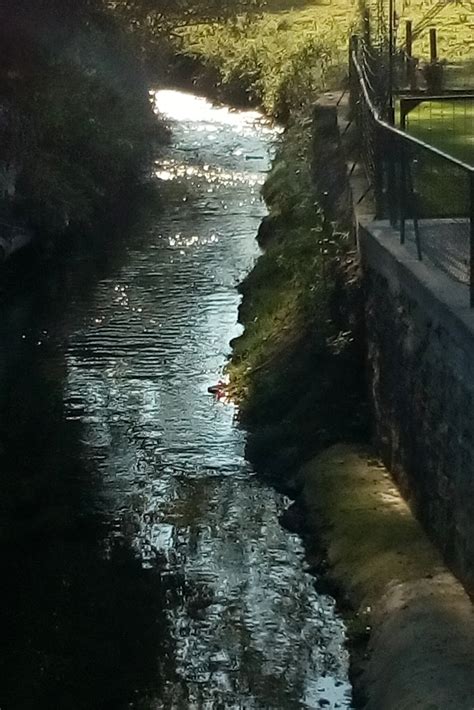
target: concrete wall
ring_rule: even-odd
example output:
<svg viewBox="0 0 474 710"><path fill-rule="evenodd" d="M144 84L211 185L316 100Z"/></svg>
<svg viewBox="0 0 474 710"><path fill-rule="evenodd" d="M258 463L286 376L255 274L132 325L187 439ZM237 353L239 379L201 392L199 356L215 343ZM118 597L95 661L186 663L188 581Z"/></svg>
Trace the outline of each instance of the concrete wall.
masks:
<svg viewBox="0 0 474 710"><path fill-rule="evenodd" d="M427 263L420 263L399 245L397 236L385 223L372 223L358 231L366 292L366 314L370 395L374 413L374 436L382 457L430 535L439 546L454 570L467 585L474 587L474 314L468 306L468 287L456 283Z"/></svg>

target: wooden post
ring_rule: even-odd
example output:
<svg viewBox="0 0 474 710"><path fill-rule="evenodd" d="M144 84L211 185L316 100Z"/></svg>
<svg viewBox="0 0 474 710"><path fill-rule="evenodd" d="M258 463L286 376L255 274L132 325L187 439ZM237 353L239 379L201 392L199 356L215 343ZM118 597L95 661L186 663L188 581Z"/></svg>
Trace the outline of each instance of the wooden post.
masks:
<svg viewBox="0 0 474 710"><path fill-rule="evenodd" d="M410 90L415 91L416 89L416 61L413 56L413 24L412 20L407 20L405 28L405 41L406 63L406 79Z"/></svg>
<svg viewBox="0 0 474 710"><path fill-rule="evenodd" d="M430 62L434 63L438 60L437 49L437 33L436 28L430 28Z"/></svg>
<svg viewBox="0 0 474 710"><path fill-rule="evenodd" d="M412 58L413 38L413 25L412 20L406 20L406 38L405 42L406 52L407 57Z"/></svg>

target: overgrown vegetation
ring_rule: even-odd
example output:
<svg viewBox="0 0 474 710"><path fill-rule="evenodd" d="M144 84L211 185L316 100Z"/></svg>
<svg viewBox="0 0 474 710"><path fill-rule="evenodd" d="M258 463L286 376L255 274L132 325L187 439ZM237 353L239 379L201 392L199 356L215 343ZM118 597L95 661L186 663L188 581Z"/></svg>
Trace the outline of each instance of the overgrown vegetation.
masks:
<svg viewBox="0 0 474 710"><path fill-rule="evenodd" d="M313 0L240 0L234 3L227 0L178 0L172 4L166 0L45 0L36 4L25 0L14 0L0 7L0 39L3 47L0 62L0 144L1 192L15 199L3 201L2 216L21 217L44 232L61 234L68 225L88 225L99 210L107 209L107 198L141 177L152 140L163 141L165 136L152 114L147 95L148 88L144 65L158 75L164 71L160 65L174 52L201 63L218 84L244 91L248 99L260 102L268 113L290 122L292 114L305 109L320 89L338 84L345 69L347 36L356 19L357 3L341 0L322 4ZM448 5L437 16L440 57L464 61L472 50L470 35L471 11L463 5ZM422 1L400 9L400 23L409 15L417 25L429 8ZM427 31L415 41L415 52L426 54Z"/></svg>
<svg viewBox="0 0 474 710"><path fill-rule="evenodd" d="M248 100L262 105L266 112L287 124L274 165L262 192L271 214L263 224L260 235L264 252L240 288L243 298L239 317L245 329L243 335L233 342L233 356L228 368L231 392L240 402L241 416L253 433L249 441L249 455L265 469L286 475L296 468L300 459L337 440L364 436L366 425L362 322L358 276L348 236L338 232L318 206L319 199L311 175L311 105L324 88L341 88L346 73L348 36L352 29L361 26L361 5L343 0L323 4L310 0L288 2L268 0L260 14L247 13L223 23L195 23L177 33L183 53L204 65L217 84L232 94L244 89ZM436 15L440 56L447 56L456 45L456 60L464 60L469 54L469 38L463 26L459 33L458 8L449 5ZM415 30L431 7L421 2L399 7L399 46L404 19L413 18ZM414 53L427 58L428 29L415 37ZM382 5L372 2L373 13ZM314 166L323 173L327 165Z"/></svg>
<svg viewBox="0 0 474 710"><path fill-rule="evenodd" d="M262 14L248 13L225 23L192 24L181 32L184 53L202 61L207 67L217 70L220 83L226 87L244 86L249 100L259 102L268 113L284 121L288 120L291 112L302 109L314 99L314 94L323 87L336 83L340 78L346 56L345 45L343 40L354 17L353 9L336 2L326 6L310 2L290 3L298 9L283 10L284 4L270 1Z"/></svg>
<svg viewBox="0 0 474 710"><path fill-rule="evenodd" d="M348 235L335 232L318 206L310 165L311 133L307 120L299 119L287 131L263 191L270 213L261 230L266 250L240 287L243 297L239 318L245 328L243 335L233 341L233 356L228 368L231 392L241 402L241 417L254 434L249 440L249 456L274 474L286 474L304 457L340 438L358 438L365 429L363 379L360 375L361 359L358 308L358 280Z"/></svg>
<svg viewBox="0 0 474 710"><path fill-rule="evenodd" d="M177 32L178 45L183 53L198 60L215 73L217 83L230 90L243 85L249 99L260 102L268 113L287 122L291 113L307 105L321 89L339 87L346 70L348 38L351 29L358 27L360 22L360 3L349 0L332 0L326 3L315 0L266 0L258 14L250 11L226 22L195 22ZM413 48L415 56L426 62L429 56L429 26L438 27L438 45L440 59L449 61L449 74L454 82L460 82L460 76L474 56L472 36L473 11L468 2L448 2L433 9L434 3L421 0L397 5L397 47L404 45L404 20L412 19L415 36ZM367 0L374 27L379 21L380 9L384 6L376 0ZM432 24L426 23L432 15Z"/></svg>
<svg viewBox="0 0 474 710"><path fill-rule="evenodd" d="M69 226L89 225L98 211L105 211L110 205L109 199L141 177L153 139L163 140L165 132L159 129L148 98L148 86L137 54L124 31L100 5L92 2L58 3L53 0L33 6L22 0L15 0L2 10L0 19L2 51L0 70L1 139L0 144L0 161L6 178L4 188L11 198L2 206L8 217L21 218L31 226L50 236L61 234Z"/></svg>
<svg viewBox="0 0 474 710"><path fill-rule="evenodd" d="M185 53L202 62L230 92L245 89L248 99L263 105L267 113L287 123L273 166L262 192L270 212L259 233L264 252L240 287L243 298L239 316L244 328L243 335L233 341L233 355L227 369L230 393L239 401L241 418L249 429L248 454L261 470L280 477L283 486L303 458L341 438L359 438L365 427L363 380L361 373L360 320L357 305L348 302L358 300L358 278L348 235L336 231L320 208L311 172L312 135L310 113L315 97L326 86L339 82L346 57L345 41L339 39L348 32L353 16L343 4L331 8L304 2L294 3L295 10L287 11L284 4L273 1L261 16L248 13L225 23L194 24L180 32Z"/></svg>

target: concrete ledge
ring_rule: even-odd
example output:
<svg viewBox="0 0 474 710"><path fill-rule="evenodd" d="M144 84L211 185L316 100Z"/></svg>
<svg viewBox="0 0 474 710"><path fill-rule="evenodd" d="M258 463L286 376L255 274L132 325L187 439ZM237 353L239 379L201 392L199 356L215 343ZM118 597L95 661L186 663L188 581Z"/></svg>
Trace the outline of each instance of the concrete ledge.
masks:
<svg viewBox="0 0 474 710"><path fill-rule="evenodd" d="M308 517L309 536L315 538L314 548L318 549L322 537L330 568L329 573L359 613L354 628L371 629L368 653L364 655L361 668L355 668L354 684L364 710L472 710L474 706L474 616L472 603L460 584L444 566L438 552L430 542L395 487L386 469L366 449L339 445L325 451L305 466L302 473L304 506Z"/></svg>

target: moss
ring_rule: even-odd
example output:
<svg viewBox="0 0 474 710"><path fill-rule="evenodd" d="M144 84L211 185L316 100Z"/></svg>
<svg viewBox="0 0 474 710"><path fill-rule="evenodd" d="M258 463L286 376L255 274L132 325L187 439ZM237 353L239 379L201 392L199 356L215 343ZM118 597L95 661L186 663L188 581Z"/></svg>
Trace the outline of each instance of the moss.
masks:
<svg viewBox="0 0 474 710"><path fill-rule="evenodd" d="M347 590L354 608L372 607L392 585L427 578L439 572L442 565L441 559L398 492L385 469L366 449L337 444L306 464L303 472L305 505L312 530L313 545L319 549L322 536L333 578L340 587Z"/></svg>
<svg viewBox="0 0 474 710"><path fill-rule="evenodd" d="M294 123L285 133L263 193L271 214L265 223L265 250L252 271L239 287L243 297L239 315L244 328L244 334L233 341L233 355L228 367L231 392L239 401L242 420L252 432L247 453L259 469L287 479L302 460L321 448L346 437L352 439L364 429L361 407L364 400L360 339L355 333L357 326L340 305L348 296L353 311L358 284L356 278L351 284L344 269L351 248L346 234L336 233L319 208L310 165L312 133L311 122L304 117Z"/></svg>

